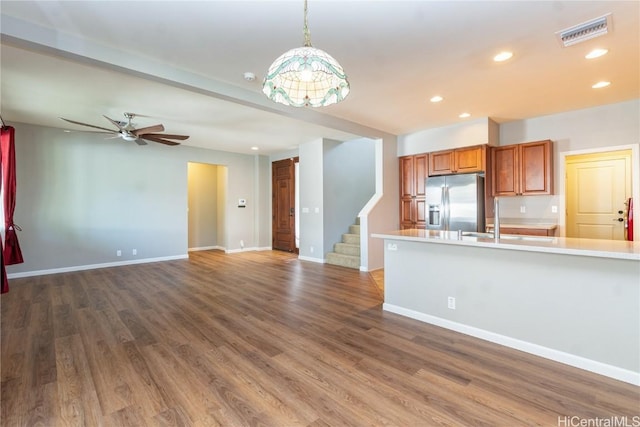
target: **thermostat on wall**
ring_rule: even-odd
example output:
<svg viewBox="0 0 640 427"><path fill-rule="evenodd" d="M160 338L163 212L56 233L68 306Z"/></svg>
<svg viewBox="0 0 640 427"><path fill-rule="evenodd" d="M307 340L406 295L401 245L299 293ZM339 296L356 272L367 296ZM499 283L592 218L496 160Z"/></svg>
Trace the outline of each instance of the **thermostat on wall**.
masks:
<svg viewBox="0 0 640 427"><path fill-rule="evenodd" d="M241 208L245 208L246 206L246 199L239 199L238 202L238 207Z"/></svg>

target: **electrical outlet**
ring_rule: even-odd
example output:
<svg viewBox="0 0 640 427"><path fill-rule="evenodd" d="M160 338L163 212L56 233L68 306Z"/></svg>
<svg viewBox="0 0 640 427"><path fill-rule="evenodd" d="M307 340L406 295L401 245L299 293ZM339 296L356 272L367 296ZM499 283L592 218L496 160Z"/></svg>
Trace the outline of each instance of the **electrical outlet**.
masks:
<svg viewBox="0 0 640 427"><path fill-rule="evenodd" d="M310 253L313 253L314 251L314 247L312 246L310 246Z"/></svg>
<svg viewBox="0 0 640 427"><path fill-rule="evenodd" d="M117 250L116 252L116 256L120 257L122 255L122 251L121 250Z"/></svg>
<svg viewBox="0 0 640 427"><path fill-rule="evenodd" d="M520 213L526 213L526 208L523 204L521 207L520 205Z"/></svg>
<svg viewBox="0 0 640 427"><path fill-rule="evenodd" d="M389 243L388 242L387 249L390 251L397 251L398 247L397 249L397 244Z"/></svg>
<svg viewBox="0 0 640 427"><path fill-rule="evenodd" d="M551 206L551 212L554 213L558 213L558 207L556 205L552 205L554 206Z"/></svg>
<svg viewBox="0 0 640 427"><path fill-rule="evenodd" d="M451 309L455 310L456 308L456 302L455 297L448 297L448 308Z"/></svg>
<svg viewBox="0 0 640 427"><path fill-rule="evenodd" d="M132 255L135 255L133 256L137 255L137 249L132 249Z"/></svg>

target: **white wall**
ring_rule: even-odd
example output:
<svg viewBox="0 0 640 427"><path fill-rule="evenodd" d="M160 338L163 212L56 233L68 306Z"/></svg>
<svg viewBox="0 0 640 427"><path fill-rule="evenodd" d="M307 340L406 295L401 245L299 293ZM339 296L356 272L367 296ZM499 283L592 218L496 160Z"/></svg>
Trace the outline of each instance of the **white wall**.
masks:
<svg viewBox="0 0 640 427"><path fill-rule="evenodd" d="M482 118L453 125L443 127L428 129L409 134L403 135L398 137L398 147L397 156L402 156L462 147L485 144L494 145L498 144L498 124L489 118Z"/></svg>
<svg viewBox="0 0 640 427"><path fill-rule="evenodd" d="M371 271L383 268L384 264L384 249L382 240L370 236L374 234L399 229L399 164L397 156L398 148L398 141L396 136L386 136L375 142L375 149L376 187L375 194L360 213L361 223L361 249L366 248L361 256L363 263L360 270Z"/></svg>
<svg viewBox="0 0 640 427"><path fill-rule="evenodd" d="M300 196L300 240L299 255L301 259L324 262L323 256L325 252L324 247L323 216L324 212L323 191L323 140L319 139L299 146L299 164L300 178L299 182Z"/></svg>
<svg viewBox="0 0 640 427"><path fill-rule="evenodd" d="M146 259L167 259L186 256L188 243L187 224L187 162L209 163L227 166L226 223L225 245L228 250L240 250L240 240L244 240L246 248L270 245L270 227L263 237L265 241L256 241L256 228L262 223L255 218L256 209L237 209L237 198L246 198L248 202L261 204L258 211L265 212L268 207L259 196L260 187L256 186L256 157L183 146L169 147L158 144L150 144L143 147L117 139L104 140L100 135L81 133L65 133L59 129L16 123L11 123L16 129L17 192L15 222L22 227L19 237L25 260L22 264L7 267L11 276L52 272L111 263L134 262ZM122 250L122 257L115 256L118 249ZM132 249L137 249L137 255L132 255Z"/></svg>

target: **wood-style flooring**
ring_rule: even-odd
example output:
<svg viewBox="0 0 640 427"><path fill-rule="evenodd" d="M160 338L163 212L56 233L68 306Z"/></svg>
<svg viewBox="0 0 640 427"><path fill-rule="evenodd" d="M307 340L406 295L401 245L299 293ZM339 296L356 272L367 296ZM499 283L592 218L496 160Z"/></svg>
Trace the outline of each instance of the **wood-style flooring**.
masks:
<svg viewBox="0 0 640 427"><path fill-rule="evenodd" d="M210 251L191 253L189 259L101 269L11 280L11 291L1 296L1 426L475 426L588 425L575 422L616 417L631 422L640 415L640 388L380 310L381 295L369 274L345 268L302 261L287 253L272 251L230 254Z"/></svg>

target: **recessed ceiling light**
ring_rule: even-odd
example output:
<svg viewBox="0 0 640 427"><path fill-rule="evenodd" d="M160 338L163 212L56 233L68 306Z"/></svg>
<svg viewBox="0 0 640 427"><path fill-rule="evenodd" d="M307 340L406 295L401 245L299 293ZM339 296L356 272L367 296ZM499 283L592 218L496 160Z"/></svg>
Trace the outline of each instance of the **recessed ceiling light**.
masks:
<svg viewBox="0 0 640 427"><path fill-rule="evenodd" d="M252 150L256 151L259 150L259 147L255 146L251 147L251 151Z"/></svg>
<svg viewBox="0 0 640 427"><path fill-rule="evenodd" d="M443 97L438 95L434 96L429 100L433 103L436 103L442 101L443 99Z"/></svg>
<svg viewBox="0 0 640 427"><path fill-rule="evenodd" d="M598 82L593 85L592 84L592 88L597 89L606 87L610 85L611 83L607 81L602 81Z"/></svg>
<svg viewBox="0 0 640 427"><path fill-rule="evenodd" d="M503 51L496 55L493 59L496 62L501 62L505 61L509 59L513 56L513 53L508 51Z"/></svg>
<svg viewBox="0 0 640 427"><path fill-rule="evenodd" d="M459 118L467 118L471 116L471 114L466 112L459 114Z"/></svg>
<svg viewBox="0 0 640 427"><path fill-rule="evenodd" d="M602 49L598 48L591 51L586 55L585 56L586 59L592 59L597 58L604 55L608 53L608 50L606 49Z"/></svg>

